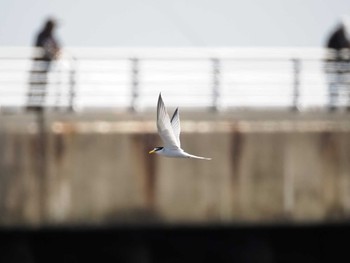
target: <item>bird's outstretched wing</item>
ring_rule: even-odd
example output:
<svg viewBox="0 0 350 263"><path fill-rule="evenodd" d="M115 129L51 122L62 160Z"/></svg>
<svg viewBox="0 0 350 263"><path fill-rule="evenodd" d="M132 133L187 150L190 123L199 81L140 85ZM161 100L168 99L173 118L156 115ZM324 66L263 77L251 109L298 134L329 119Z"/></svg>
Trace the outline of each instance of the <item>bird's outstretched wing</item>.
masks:
<svg viewBox="0 0 350 263"><path fill-rule="evenodd" d="M171 124L173 131L174 134L177 141L177 145L180 147L181 146L180 139L180 133L181 129L180 122L179 111L177 107L171 119Z"/></svg>
<svg viewBox="0 0 350 263"><path fill-rule="evenodd" d="M180 142L177 138L179 137L174 133L174 129L173 127L161 96L161 94L159 94L158 102L157 107L157 126L158 132L160 136L164 143L164 146L169 149L176 149L180 148ZM180 127L179 125L179 121L178 112L175 116L176 111L173 116L174 122L174 126L177 121L178 123L176 126ZM175 132L179 133L179 130Z"/></svg>

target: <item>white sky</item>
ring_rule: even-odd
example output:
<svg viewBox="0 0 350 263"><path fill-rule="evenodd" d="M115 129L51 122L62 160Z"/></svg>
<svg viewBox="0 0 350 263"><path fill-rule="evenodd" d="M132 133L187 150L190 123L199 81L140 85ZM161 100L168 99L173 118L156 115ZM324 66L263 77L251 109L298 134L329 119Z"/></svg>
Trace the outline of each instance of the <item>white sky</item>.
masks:
<svg viewBox="0 0 350 263"><path fill-rule="evenodd" d="M334 27L342 15L350 15L350 0L193 0L21 0L0 0L0 46L28 46L33 43L34 37L41 27L45 19L50 15L58 18L62 22L57 31L57 36L64 46L135 47L192 47L245 46L250 47L273 46L288 47L292 46L314 47L323 46L328 34Z"/></svg>

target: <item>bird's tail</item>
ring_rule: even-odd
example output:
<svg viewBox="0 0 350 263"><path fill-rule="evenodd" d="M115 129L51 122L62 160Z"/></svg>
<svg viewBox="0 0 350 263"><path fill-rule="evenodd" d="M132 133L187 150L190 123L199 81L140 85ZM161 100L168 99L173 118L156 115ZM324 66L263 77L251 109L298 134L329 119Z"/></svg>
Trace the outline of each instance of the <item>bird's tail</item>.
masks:
<svg viewBox="0 0 350 263"><path fill-rule="evenodd" d="M188 153L188 158L198 159L205 160L210 160L213 158L202 157L189 154Z"/></svg>

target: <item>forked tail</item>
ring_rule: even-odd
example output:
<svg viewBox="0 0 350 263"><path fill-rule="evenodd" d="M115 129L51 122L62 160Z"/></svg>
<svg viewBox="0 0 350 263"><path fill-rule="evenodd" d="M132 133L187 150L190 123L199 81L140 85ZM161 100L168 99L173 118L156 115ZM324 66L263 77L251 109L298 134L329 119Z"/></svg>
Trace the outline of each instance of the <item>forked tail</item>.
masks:
<svg viewBox="0 0 350 263"><path fill-rule="evenodd" d="M188 153L188 158L198 159L205 160L210 160L213 158L202 157L189 154Z"/></svg>

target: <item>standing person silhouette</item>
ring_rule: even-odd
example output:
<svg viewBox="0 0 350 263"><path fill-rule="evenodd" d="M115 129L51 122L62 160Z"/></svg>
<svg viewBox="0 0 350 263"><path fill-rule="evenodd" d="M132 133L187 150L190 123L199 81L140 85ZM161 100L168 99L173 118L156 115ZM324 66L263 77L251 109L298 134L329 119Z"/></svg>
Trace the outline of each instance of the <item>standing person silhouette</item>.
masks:
<svg viewBox="0 0 350 263"><path fill-rule="evenodd" d="M33 68L31 72L30 82L30 86L28 94L27 109L30 110L42 110L45 102L46 92L47 94L48 72L50 71L51 63L54 60L58 58L60 50L60 46L57 40L54 35L54 31L56 27L56 23L54 19L50 18L45 23L42 29L37 36L35 42L35 47L41 48L38 56L35 56L34 61Z"/></svg>
<svg viewBox="0 0 350 263"><path fill-rule="evenodd" d="M335 110L339 103L339 92L344 93L350 93L349 80L346 79L350 77L350 44L349 29L347 23L348 19L343 18L341 22L331 34L327 42L326 46L331 52L331 58L327 60L326 66L326 70L328 74L329 82L329 111ZM347 109L350 110L350 102L348 101Z"/></svg>

